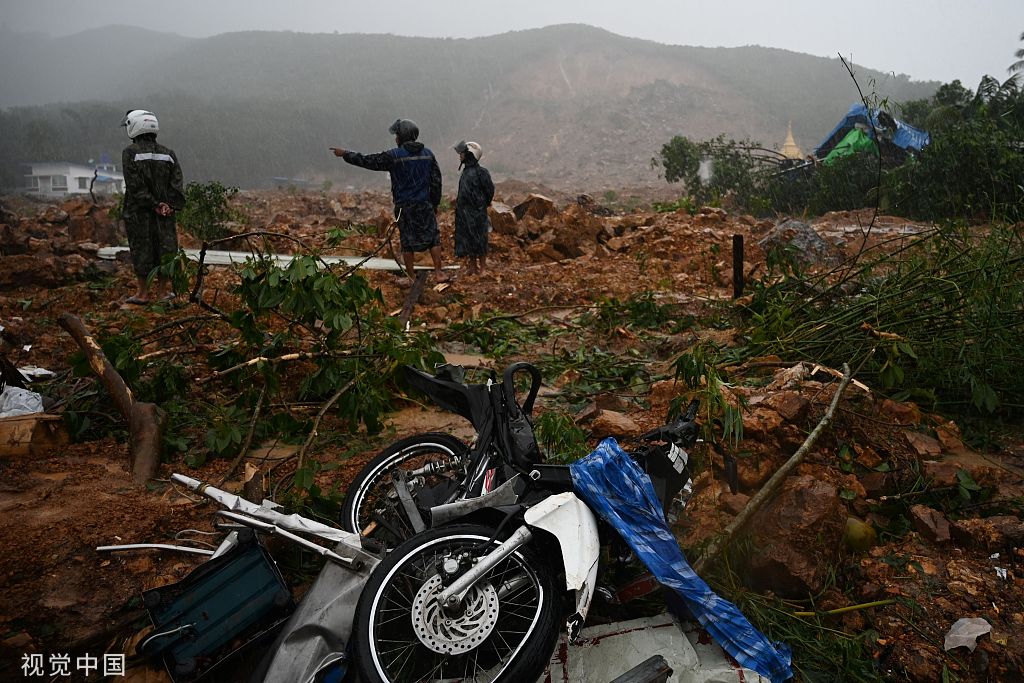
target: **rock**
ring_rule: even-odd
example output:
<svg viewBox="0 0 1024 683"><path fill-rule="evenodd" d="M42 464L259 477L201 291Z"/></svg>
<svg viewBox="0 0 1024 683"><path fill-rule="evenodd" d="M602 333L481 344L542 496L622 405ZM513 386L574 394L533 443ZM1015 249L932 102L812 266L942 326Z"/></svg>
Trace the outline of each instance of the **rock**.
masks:
<svg viewBox="0 0 1024 683"><path fill-rule="evenodd" d="M856 455L855 461L863 467L869 470L872 470L879 466L883 461L882 457L872 448L859 444L854 444L853 448Z"/></svg>
<svg viewBox="0 0 1024 683"><path fill-rule="evenodd" d="M867 498L876 499L884 495L890 495L896 493L896 482L894 477L889 473L871 471L859 477L860 482L864 489Z"/></svg>
<svg viewBox="0 0 1024 683"><path fill-rule="evenodd" d="M574 422L579 425L585 424L591 421L600 414L601 410L595 402L591 402L575 415Z"/></svg>
<svg viewBox="0 0 1024 683"><path fill-rule="evenodd" d="M649 403L654 407L661 409L663 414L672 400L686 392L687 388L685 384L671 380L661 380L652 385L648 398Z"/></svg>
<svg viewBox="0 0 1024 683"><path fill-rule="evenodd" d="M513 212L517 219L521 220L526 216L541 220L557 211L554 202L550 198L537 194L530 194L527 199L514 207Z"/></svg>
<svg viewBox="0 0 1024 683"><path fill-rule="evenodd" d="M792 250L794 257L804 264L824 264L834 260L832 248L809 224L793 219L789 219L779 224L766 236L758 241L758 245L766 252L784 249Z"/></svg>
<svg viewBox="0 0 1024 683"><path fill-rule="evenodd" d="M770 395L764 402L765 405L775 410L781 417L790 422L801 422L806 417L810 402L800 394L794 391L783 391Z"/></svg>
<svg viewBox="0 0 1024 683"><path fill-rule="evenodd" d="M753 490L758 488L773 475L777 468L772 461L764 457L757 458L737 458L737 473L739 488L747 490Z"/></svg>
<svg viewBox="0 0 1024 683"><path fill-rule="evenodd" d="M559 216L562 225L558 231L561 235L570 234L578 240L595 242L600 234L604 231L605 225L603 221L585 208L577 204L568 206Z"/></svg>
<svg viewBox="0 0 1024 683"><path fill-rule="evenodd" d="M72 254L60 257L49 255L18 254L18 255L0 256L0 289L4 289L35 285L49 287L60 286L81 277L88 265L88 261L78 254Z"/></svg>
<svg viewBox="0 0 1024 683"><path fill-rule="evenodd" d="M35 646L33 638L26 631L22 631L7 638L0 642L0 646L12 651L23 652L28 652L35 651Z"/></svg>
<svg viewBox="0 0 1024 683"><path fill-rule="evenodd" d="M743 430L744 438L766 443L771 440L773 434L779 430L784 422L783 417L773 409L759 406L753 412L743 414Z"/></svg>
<svg viewBox="0 0 1024 683"><path fill-rule="evenodd" d="M516 234L516 227L517 219L513 209L506 204L499 202L493 202L488 209L488 214L493 230L500 234L508 234L512 235Z"/></svg>
<svg viewBox="0 0 1024 683"><path fill-rule="evenodd" d="M609 436L620 438L637 436L643 432L638 424L626 415L616 411L606 410L601 410L593 420L591 426L591 433L596 438L603 438Z"/></svg>
<svg viewBox="0 0 1024 683"><path fill-rule="evenodd" d="M920 409L913 403L901 403L887 399L883 399L879 406L879 411L882 415L891 419L895 422L905 426L915 425L921 423L922 415Z"/></svg>
<svg viewBox="0 0 1024 683"><path fill-rule="evenodd" d="M69 214L65 211L55 206L50 206L40 215L39 220L46 223L56 224L67 223L69 219Z"/></svg>
<svg viewBox="0 0 1024 683"><path fill-rule="evenodd" d="M772 380L764 389L769 392L774 392L798 388L800 384L808 375L808 369L803 363L799 363L791 367L778 369L774 374Z"/></svg>
<svg viewBox="0 0 1024 683"><path fill-rule="evenodd" d="M921 535L932 543L943 544L947 543L951 540L949 523L941 512L923 505L914 505L910 507L911 520L915 528Z"/></svg>
<svg viewBox="0 0 1024 683"><path fill-rule="evenodd" d="M616 252L625 250L628 245L625 239L617 237L606 240L605 246L612 251Z"/></svg>
<svg viewBox="0 0 1024 683"><path fill-rule="evenodd" d="M1011 547L1024 547L1024 522L1015 516L995 516L986 518L958 520L953 522L951 526L952 537L958 545L975 548L980 548L989 553L1003 551Z"/></svg>
<svg viewBox="0 0 1024 683"><path fill-rule="evenodd" d="M940 455L942 452L941 444L935 439L919 432L905 430L904 434L908 442L919 457L934 457Z"/></svg>
<svg viewBox="0 0 1024 683"><path fill-rule="evenodd" d="M751 554L749 575L756 588L772 591L781 597L802 598L819 592L824 588L829 567L837 560L845 534L848 515L835 487L812 476L800 476L790 479L776 497L759 512L752 521L751 537L757 540L760 546Z"/></svg>
<svg viewBox="0 0 1024 683"><path fill-rule="evenodd" d="M958 483L957 474L963 467L956 462L945 460L922 460L923 471L922 473L931 487L938 487L953 486Z"/></svg>
<svg viewBox="0 0 1024 683"><path fill-rule="evenodd" d="M562 261L565 257L552 244L548 243L531 244L526 250L526 253L534 263L548 263Z"/></svg>
<svg viewBox="0 0 1024 683"><path fill-rule="evenodd" d="M66 201L61 204L61 209L71 216L80 218L90 215L94 207L91 202L79 197L75 197Z"/></svg>
<svg viewBox="0 0 1024 683"><path fill-rule="evenodd" d="M273 227L286 226L292 223L294 219L291 215L282 212L275 213L268 224Z"/></svg>
<svg viewBox="0 0 1024 683"><path fill-rule="evenodd" d="M739 515L746 506L751 497L741 493L733 494L729 492L725 492L720 495L719 500L719 505L722 510L733 516Z"/></svg>

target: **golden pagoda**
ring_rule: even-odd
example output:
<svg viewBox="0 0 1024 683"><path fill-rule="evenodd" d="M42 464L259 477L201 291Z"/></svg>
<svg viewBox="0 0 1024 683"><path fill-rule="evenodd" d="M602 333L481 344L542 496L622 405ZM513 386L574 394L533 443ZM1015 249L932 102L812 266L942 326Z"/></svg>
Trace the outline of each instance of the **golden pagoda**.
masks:
<svg viewBox="0 0 1024 683"><path fill-rule="evenodd" d="M785 142L781 150L781 154L787 158L799 160L803 158L803 154L799 147L795 142L792 132L791 120L788 125L788 130Z"/></svg>

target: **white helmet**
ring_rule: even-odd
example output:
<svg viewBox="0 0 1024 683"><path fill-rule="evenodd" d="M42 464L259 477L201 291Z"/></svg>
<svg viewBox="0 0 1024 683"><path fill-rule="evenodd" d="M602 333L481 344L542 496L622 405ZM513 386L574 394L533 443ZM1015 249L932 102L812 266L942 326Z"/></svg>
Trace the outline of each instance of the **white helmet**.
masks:
<svg viewBox="0 0 1024 683"><path fill-rule="evenodd" d="M126 127L128 137L133 139L142 134L150 133L155 134L159 132L159 125L156 116L151 112L144 110L132 110L127 112L120 126Z"/></svg>
<svg viewBox="0 0 1024 683"><path fill-rule="evenodd" d="M478 162L482 157L483 152L481 146L476 142L469 142L461 141L454 146L455 151L461 154L469 151Z"/></svg>

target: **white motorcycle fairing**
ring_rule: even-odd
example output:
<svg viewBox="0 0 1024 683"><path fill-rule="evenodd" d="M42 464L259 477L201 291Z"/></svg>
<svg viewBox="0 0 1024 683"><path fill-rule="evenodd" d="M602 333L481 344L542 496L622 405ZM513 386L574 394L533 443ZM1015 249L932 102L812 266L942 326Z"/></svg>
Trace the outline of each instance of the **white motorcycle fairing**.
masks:
<svg viewBox="0 0 1024 683"><path fill-rule="evenodd" d="M566 577L566 586L576 593L576 611L567 621L567 629L571 641L575 641L585 620L595 590L600 548L596 518L587 505L571 492L565 492L548 497L525 512L524 519L528 526L546 531L558 539Z"/></svg>

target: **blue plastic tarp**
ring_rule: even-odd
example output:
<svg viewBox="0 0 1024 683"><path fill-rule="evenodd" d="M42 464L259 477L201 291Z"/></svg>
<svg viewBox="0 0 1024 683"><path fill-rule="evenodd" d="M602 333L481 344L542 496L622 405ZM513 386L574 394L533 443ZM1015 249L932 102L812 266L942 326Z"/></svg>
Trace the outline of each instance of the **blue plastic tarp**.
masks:
<svg viewBox="0 0 1024 683"><path fill-rule="evenodd" d="M839 141L858 123L866 124L869 128L868 135L874 138L875 132L873 128L882 128L879 119L880 110L871 110L871 120L868 119L868 108L862 103L854 103L844 118L835 126L814 151L814 156L820 159L826 156ZM930 134L901 121L893 119L897 127L890 138L893 144L905 150L920 151L930 143Z"/></svg>
<svg viewBox="0 0 1024 683"><path fill-rule="evenodd" d="M790 648L782 643L772 643L748 621L735 605L716 594L690 567L664 517L661 503L647 474L621 449L613 438L605 438L591 454L571 465L570 469L576 494L603 519L615 528L661 584L675 591L685 602L691 613L728 654L740 664L768 678L774 683L780 683L792 677Z"/></svg>

